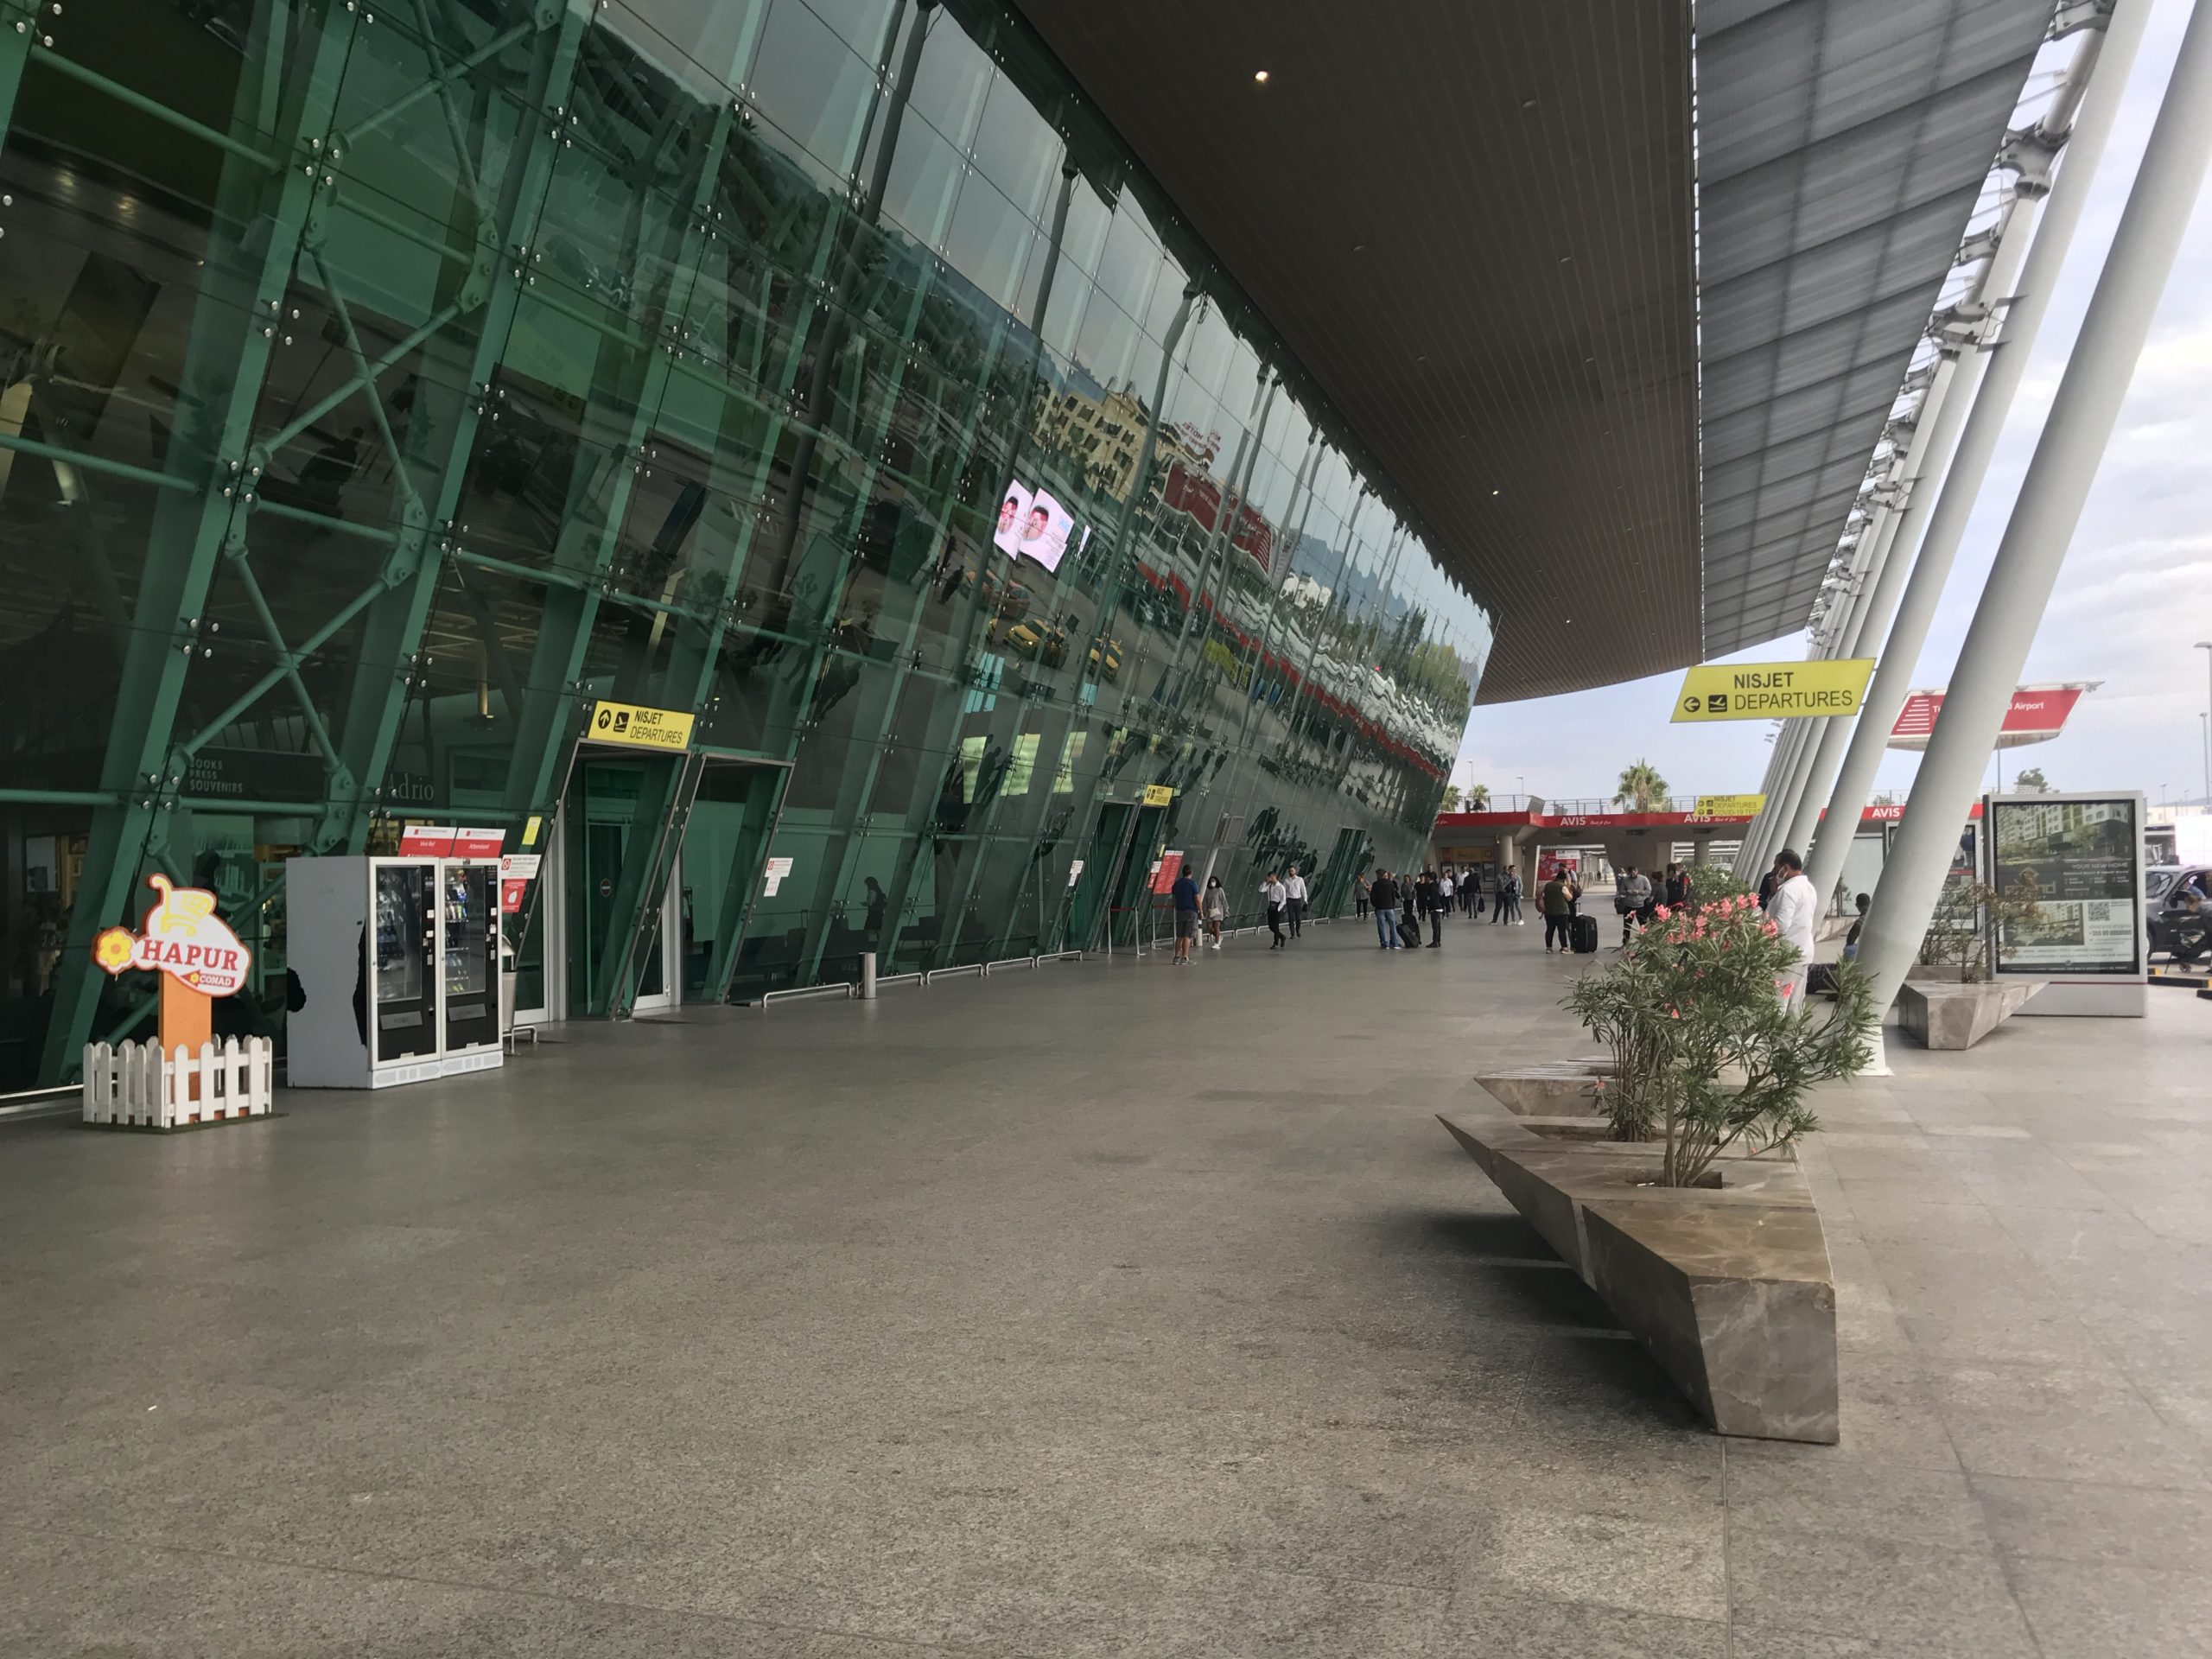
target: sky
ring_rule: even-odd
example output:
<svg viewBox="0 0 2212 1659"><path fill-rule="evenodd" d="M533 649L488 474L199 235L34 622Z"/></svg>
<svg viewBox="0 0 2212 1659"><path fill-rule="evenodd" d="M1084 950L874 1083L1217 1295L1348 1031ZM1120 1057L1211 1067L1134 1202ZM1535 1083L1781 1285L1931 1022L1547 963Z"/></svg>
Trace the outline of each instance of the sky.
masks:
<svg viewBox="0 0 2212 1659"><path fill-rule="evenodd" d="M2002 752L2005 779L2038 766L2055 789L2140 788L2152 802L2203 798L2207 791L2200 715L2208 707L2208 655L2193 645L2212 637L2212 190L2200 199L2056 590L2025 664L2023 683L2098 680L2056 741ZM1750 792L1758 789L1769 755L1769 722L1669 724L1680 673L1586 692L1474 709L1452 781L1563 800L1610 796L1624 766L1649 759L1676 794ZM1912 680L1914 688L1943 686L1958 654L2122 210L2188 20L2190 0L2157 0L2098 177ZM1896 749L1886 753L1874 788L1904 798L1920 756ZM1805 655L1802 633L1720 661L1777 661Z"/></svg>

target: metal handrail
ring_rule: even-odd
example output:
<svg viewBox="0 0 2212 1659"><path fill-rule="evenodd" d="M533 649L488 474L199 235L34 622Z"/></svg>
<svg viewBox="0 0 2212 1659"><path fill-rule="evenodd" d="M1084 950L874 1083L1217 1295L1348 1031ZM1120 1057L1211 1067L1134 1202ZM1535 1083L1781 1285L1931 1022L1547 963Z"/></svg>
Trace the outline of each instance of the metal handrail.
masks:
<svg viewBox="0 0 2212 1659"><path fill-rule="evenodd" d="M756 1006L765 1009L771 1001L779 999L795 999L838 994L850 1000L856 995L856 988L852 982L840 982L807 987L782 988L764 993Z"/></svg>

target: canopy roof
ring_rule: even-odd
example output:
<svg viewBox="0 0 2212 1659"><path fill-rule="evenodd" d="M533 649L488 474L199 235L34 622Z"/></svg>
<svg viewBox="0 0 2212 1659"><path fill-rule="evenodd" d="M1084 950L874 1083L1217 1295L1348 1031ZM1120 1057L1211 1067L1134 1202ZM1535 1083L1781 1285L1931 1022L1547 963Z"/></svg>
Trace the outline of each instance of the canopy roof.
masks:
<svg viewBox="0 0 2212 1659"><path fill-rule="evenodd" d="M2050 18L2050 0L1709 0L1697 7L1695 145L1689 0L1396 0L1381 7L1321 0L1018 0L1019 4L1425 522L1430 544L1497 617L1497 639L1479 694L1489 703L1582 689L1663 671L1801 628Z"/></svg>

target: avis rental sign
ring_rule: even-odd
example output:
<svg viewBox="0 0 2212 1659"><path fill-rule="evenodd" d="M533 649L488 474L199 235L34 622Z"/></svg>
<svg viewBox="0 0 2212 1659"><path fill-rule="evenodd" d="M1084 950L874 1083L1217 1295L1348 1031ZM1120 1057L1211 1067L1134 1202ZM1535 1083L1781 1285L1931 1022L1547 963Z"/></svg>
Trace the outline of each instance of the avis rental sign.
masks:
<svg viewBox="0 0 2212 1659"><path fill-rule="evenodd" d="M150 875L149 883L162 897L146 913L140 932L119 925L105 929L96 937L92 952L96 964L112 976L134 969L159 972L202 996L227 997L245 988L252 954L214 913L218 897L207 890L175 887L165 874Z"/></svg>

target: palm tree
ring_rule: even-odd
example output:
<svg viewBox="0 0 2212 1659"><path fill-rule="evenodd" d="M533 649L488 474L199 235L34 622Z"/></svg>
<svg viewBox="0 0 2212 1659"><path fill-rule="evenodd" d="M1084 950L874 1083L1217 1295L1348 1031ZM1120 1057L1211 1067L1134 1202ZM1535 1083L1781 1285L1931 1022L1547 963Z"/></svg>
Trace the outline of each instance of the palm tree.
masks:
<svg viewBox="0 0 2212 1659"><path fill-rule="evenodd" d="M1486 810L1490 806L1491 792L1486 784L1476 783L1467 787L1463 797L1463 806L1471 812Z"/></svg>
<svg viewBox="0 0 2212 1659"><path fill-rule="evenodd" d="M1458 785L1447 785L1443 796L1441 810L1446 812L1456 812L1460 805L1461 792Z"/></svg>
<svg viewBox="0 0 2212 1659"><path fill-rule="evenodd" d="M1640 760L1621 772L1615 803L1630 810L1646 812L1662 809L1670 793L1667 782L1646 760Z"/></svg>

